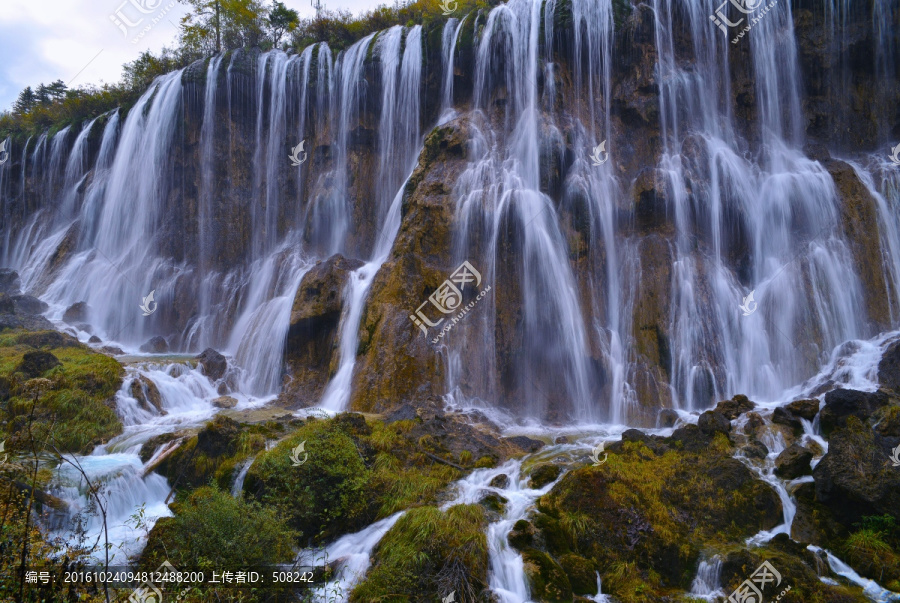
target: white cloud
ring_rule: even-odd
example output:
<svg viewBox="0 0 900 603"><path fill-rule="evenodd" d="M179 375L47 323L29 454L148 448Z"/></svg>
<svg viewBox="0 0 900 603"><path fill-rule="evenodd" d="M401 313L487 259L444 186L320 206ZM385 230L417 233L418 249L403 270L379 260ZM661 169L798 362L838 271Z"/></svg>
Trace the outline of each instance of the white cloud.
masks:
<svg viewBox="0 0 900 603"><path fill-rule="evenodd" d="M3 8L0 12L0 111L9 108L23 88L61 79L72 87L118 82L121 78L122 65L135 59L145 50L156 52L175 43L179 20L186 12L186 7L179 3L167 9L174 0L3 0ZM347 9L357 15L374 7L375 3L358 0L324 0L323 4L332 9ZM118 11L134 22L145 19L127 38L109 17ZM303 17L310 17L316 13L309 0L284 0L284 4L297 11ZM131 43L139 31L163 11L165 15L135 43ZM136 6L154 8L146 17L137 10Z"/></svg>

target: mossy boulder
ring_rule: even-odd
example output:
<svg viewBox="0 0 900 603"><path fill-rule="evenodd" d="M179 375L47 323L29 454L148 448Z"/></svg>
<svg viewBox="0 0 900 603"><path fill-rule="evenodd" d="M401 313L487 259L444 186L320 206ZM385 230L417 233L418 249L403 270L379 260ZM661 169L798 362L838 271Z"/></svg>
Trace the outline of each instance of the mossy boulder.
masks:
<svg viewBox="0 0 900 603"><path fill-rule="evenodd" d="M363 527L367 520L368 501L367 496L368 472L353 439L331 421L313 421L299 429L270 450L261 454L252 465L245 479L244 492L283 513L292 527L302 533L304 538L325 538L333 534ZM292 454L302 443L304 451L296 456L302 463L298 465L292 460Z"/></svg>
<svg viewBox="0 0 900 603"><path fill-rule="evenodd" d="M210 487L202 487L193 492L186 500L171 505L175 517L160 518L150 532L147 544L140 556L139 567L145 570L154 570L167 559L174 567L195 570L220 571L226 568L250 568L288 562L293 559L297 535L274 509L240 498L234 498L228 492Z"/></svg>
<svg viewBox="0 0 900 603"><path fill-rule="evenodd" d="M551 463L543 463L536 466L531 473L529 482L529 486L534 489L539 489L557 479L561 472L561 467Z"/></svg>
<svg viewBox="0 0 900 603"><path fill-rule="evenodd" d="M573 594L569 578L561 565L548 554L533 548L526 548L522 553L525 573L528 579L530 589L533 597L540 601L550 603L571 603Z"/></svg>
<svg viewBox="0 0 900 603"><path fill-rule="evenodd" d="M115 412L115 396L122 384L124 369L118 362L79 343L75 338L54 331L40 332L8 331L0 334L0 379L3 383L3 395L7 400L3 411L10 448L25 436L34 405L32 431L41 446L54 446L65 452L89 452L93 446L108 441L122 431L122 425Z"/></svg>
<svg viewBox="0 0 900 603"><path fill-rule="evenodd" d="M154 467L156 471L167 477L172 485L182 490L196 488L213 482L223 489L230 487L236 465L248 457L264 449L266 439L278 435L278 430L262 425L244 425L227 417L219 415L208 423L194 435L186 437L182 444ZM158 446L165 441L153 441Z"/></svg>
<svg viewBox="0 0 900 603"><path fill-rule="evenodd" d="M888 461L892 447L898 443L892 438L884 438L854 416L845 418L845 425L831 433L828 451L812 472L816 487L816 500L825 505L845 523L859 521L862 515L874 515L887 514L897 517L900 510L900 473Z"/></svg>
<svg viewBox="0 0 900 603"><path fill-rule="evenodd" d="M23 356L21 361L15 368L15 372L22 374L26 380L42 376L46 372L55 367L61 365L59 359L51 353L46 351L38 350L26 352Z"/></svg>
<svg viewBox="0 0 900 603"><path fill-rule="evenodd" d="M374 601L439 602L452 592L456 592L456 601L481 602L487 603L490 599L484 592L487 586L488 560L488 547L485 532L487 525L484 509L478 505L456 505L444 511L431 506L412 509L399 519L381 540L372 555L372 565L363 581L354 588L350 596L351 603L363 603Z"/></svg>
<svg viewBox="0 0 900 603"><path fill-rule="evenodd" d="M742 463L731 457L733 450L725 434L717 433L702 451L685 450L675 438L662 439L657 453L640 441L626 441L619 447L610 447L608 462L598 467L588 466L570 472L547 494L540 498L533 522L540 532L532 540L542 543L546 553L561 561L563 555L575 554L600 570L606 591L623 600L654 600L652 595L670 589L689 590L701 548L706 544L742 543L744 539L763 529L771 529L781 522L781 505L777 493ZM582 567L578 583L584 585L586 578ZM564 584L557 587L565 593Z"/></svg>

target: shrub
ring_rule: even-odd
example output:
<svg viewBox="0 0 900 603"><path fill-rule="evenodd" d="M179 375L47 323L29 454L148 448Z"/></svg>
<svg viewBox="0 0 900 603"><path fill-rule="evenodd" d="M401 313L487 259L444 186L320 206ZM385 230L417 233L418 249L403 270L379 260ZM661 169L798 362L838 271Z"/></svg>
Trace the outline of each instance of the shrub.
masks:
<svg viewBox="0 0 900 603"><path fill-rule="evenodd" d="M202 487L193 492L183 503L172 505L175 517L159 519L150 533L148 543L140 559L140 566L145 569L155 569L166 559L179 569L198 569L219 570L223 568L245 568L261 565L288 562L293 558L293 545L297 535L274 509L264 507L255 502L248 502L213 487Z"/></svg>

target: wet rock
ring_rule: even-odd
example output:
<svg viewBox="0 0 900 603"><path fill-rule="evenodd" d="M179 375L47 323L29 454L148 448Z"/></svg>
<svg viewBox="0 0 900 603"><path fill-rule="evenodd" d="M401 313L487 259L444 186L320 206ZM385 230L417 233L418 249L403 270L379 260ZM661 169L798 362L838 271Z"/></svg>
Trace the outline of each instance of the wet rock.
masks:
<svg viewBox="0 0 900 603"><path fill-rule="evenodd" d="M900 505L900 471L892 467L888 459L893 441L882 437L854 416L848 416L843 426L835 428L830 435L828 452L816 466L812 473L816 484L816 500L829 507L842 522L851 524L859 521L862 515L895 514Z"/></svg>
<svg viewBox="0 0 900 603"><path fill-rule="evenodd" d="M656 424L659 407L670 408L672 404L669 382L668 368L671 364L671 336L668 317L672 281L671 270L674 260L671 243L666 236L655 232L640 239L639 246L641 278L637 283L631 327L634 334L634 351L639 356L634 365L634 386L638 400L654 401L647 407L640 407L646 416L644 424L651 426ZM628 424L636 424L641 417L629 417Z"/></svg>
<svg viewBox="0 0 900 603"><path fill-rule="evenodd" d="M661 409L658 415L657 422L659 427L664 428L674 427L679 419L679 416L677 412L671 409Z"/></svg>
<svg viewBox="0 0 900 603"><path fill-rule="evenodd" d="M756 437L760 429L765 428L765 421L758 413L750 412L747 417L747 421L744 427L744 432L746 435Z"/></svg>
<svg viewBox="0 0 900 603"><path fill-rule="evenodd" d="M502 489L506 489L510 483L510 479L508 475L504 474L499 474L493 478L489 483L490 486L495 488Z"/></svg>
<svg viewBox="0 0 900 603"><path fill-rule="evenodd" d="M815 483L803 483L796 487L791 493L795 499L797 508L791 527L791 537L799 542L812 544L823 547L827 547L846 538L849 534L848 528L835 519L831 510L826 506L817 501L815 493L816 487Z"/></svg>
<svg viewBox="0 0 900 603"><path fill-rule="evenodd" d="M701 431L697 425L691 424L687 424L677 428L669 439L674 442L680 442L682 447L688 451L695 452L704 450L709 446L710 440L709 436Z"/></svg>
<svg viewBox="0 0 900 603"><path fill-rule="evenodd" d="M727 435L731 430L731 424L728 418L720 412L716 411L706 411L700 415L697 425L701 432L711 437L717 431Z"/></svg>
<svg viewBox="0 0 900 603"><path fill-rule="evenodd" d="M797 400L790 403L785 407L792 414L796 416L810 421L814 419L819 410L820 404L818 399L805 399L803 400Z"/></svg>
<svg viewBox="0 0 900 603"><path fill-rule="evenodd" d="M508 541L511 546L518 550L531 546L534 541L537 531L533 524L527 520L521 519L516 522L508 535Z"/></svg>
<svg viewBox="0 0 900 603"><path fill-rule="evenodd" d="M874 424L873 428L880 436L888 438L900 438L900 404L883 407L874 412L870 420Z"/></svg>
<svg viewBox="0 0 900 603"><path fill-rule="evenodd" d="M554 443L558 445L564 444L568 444L569 442L568 438L565 436L559 436L555 438Z"/></svg>
<svg viewBox="0 0 900 603"><path fill-rule="evenodd" d="M590 560L575 554L566 554L559 557L558 561L560 565L569 579L573 594L578 595L587 595L592 596L597 594L597 586L596 569L594 565Z"/></svg>
<svg viewBox="0 0 900 603"><path fill-rule="evenodd" d="M238 401L234 398L229 396L222 396L212 400L211 403L214 407L219 408L233 408L237 405Z"/></svg>
<svg viewBox="0 0 900 603"><path fill-rule="evenodd" d="M62 319L66 323L74 325L80 323L88 321L89 307L86 302L82 301L71 305L64 312Z"/></svg>
<svg viewBox="0 0 900 603"><path fill-rule="evenodd" d="M716 406L715 411L719 412L725 416L728 420L734 420L739 416L756 408L756 404L743 395L737 394L730 400L722 401Z"/></svg>
<svg viewBox="0 0 900 603"><path fill-rule="evenodd" d="M94 335L93 335L89 338L88 343L97 344L102 343L102 341L98 336Z"/></svg>
<svg viewBox="0 0 900 603"><path fill-rule="evenodd" d="M14 270L8 269L0 269L0 293L6 294L11 296L20 294L20 281L18 273Z"/></svg>
<svg viewBox="0 0 900 603"><path fill-rule="evenodd" d="M44 313L49 307L46 303L33 296L27 295L14 295L11 299L15 307L16 313L31 315L39 315Z"/></svg>
<svg viewBox="0 0 900 603"><path fill-rule="evenodd" d="M878 366L878 381L882 387L891 390L900 394L900 339L887 347L883 354Z"/></svg>
<svg viewBox="0 0 900 603"><path fill-rule="evenodd" d="M399 421L418 420L418 414L415 408L409 404L404 404L387 415L384 420L385 424L390 424Z"/></svg>
<svg viewBox="0 0 900 603"><path fill-rule="evenodd" d="M526 436L512 436L514 437L504 438L510 443L526 452L531 453L536 452L546 445L543 441L530 438Z"/></svg>
<svg viewBox="0 0 900 603"><path fill-rule="evenodd" d="M572 601L572 594L571 585L565 572L558 562L545 552L532 548L527 548L521 552L524 563L524 570L529 583L532 598L539 601Z"/></svg>
<svg viewBox="0 0 900 603"><path fill-rule="evenodd" d="M62 364L58 358L49 352L43 351L31 351L25 353L22 360L18 366L16 366L15 371L24 374L27 379L37 378L47 371Z"/></svg>
<svg viewBox="0 0 900 603"><path fill-rule="evenodd" d="M220 395L225 395L231 392L231 390L226 382L221 382L217 387L217 393Z"/></svg>
<svg viewBox="0 0 900 603"><path fill-rule="evenodd" d="M834 429L845 425L848 418L852 416L865 421L879 408L886 406L890 403L890 397L885 393L880 391L872 392L863 392L846 389L836 389L827 393L825 397L825 404L821 411L820 418L820 427L826 436Z"/></svg>
<svg viewBox="0 0 900 603"><path fill-rule="evenodd" d="M15 302L7 295L0 293L0 331L7 329L23 329L29 331L49 331L54 329L53 324L43 316L30 314L25 314L17 311Z"/></svg>
<svg viewBox="0 0 900 603"><path fill-rule="evenodd" d="M638 175L635 181L632 194L635 218L635 227L643 233L662 228L668 225L673 218L667 211L670 197L668 179L665 173L655 168L645 168Z"/></svg>
<svg viewBox="0 0 900 603"><path fill-rule="evenodd" d="M116 346L104 346L99 349L106 354L114 356L120 355L124 355L126 353L122 349Z"/></svg>
<svg viewBox="0 0 900 603"><path fill-rule="evenodd" d="M774 410L772 417L772 422L777 424L786 426L793 430L795 434L800 432L802 429L802 425L799 419L784 407L779 407Z"/></svg>
<svg viewBox="0 0 900 603"><path fill-rule="evenodd" d="M855 266L854 272L858 276L865 294L863 300L864 306L861 310L875 325L876 331L889 329L891 324L890 295L882 271L882 253L880 242L877 202L850 164L837 160L831 160L825 164L833 179L841 201L838 205L841 225Z"/></svg>
<svg viewBox="0 0 900 603"><path fill-rule="evenodd" d="M164 338L160 336L155 336L139 347L140 351L146 353L166 353L170 350L168 344Z"/></svg>
<svg viewBox="0 0 900 603"><path fill-rule="evenodd" d="M768 448L763 443L753 438L750 442L741 449L745 456L752 458L762 459L766 458L769 452Z"/></svg>
<svg viewBox="0 0 900 603"><path fill-rule="evenodd" d="M810 474L812 470L810 466L810 462L813 458L813 453L796 443L789 446L776 457L775 462L775 474L785 479L794 479L801 476Z"/></svg>
<svg viewBox="0 0 900 603"><path fill-rule="evenodd" d="M493 492L485 491L478 503L499 519L505 511L507 505L509 501L504 497Z"/></svg>
<svg viewBox="0 0 900 603"><path fill-rule="evenodd" d="M224 375L227 368L227 359L221 354L212 348L208 348L195 357L203 368L203 372L210 380L214 382L220 379Z"/></svg>
<svg viewBox="0 0 900 603"><path fill-rule="evenodd" d="M558 478L561 472L561 468L555 464L546 463L538 465L532 470L529 483L529 488L538 489L552 482Z"/></svg>
<svg viewBox="0 0 900 603"><path fill-rule="evenodd" d="M656 436L649 435L637 429L629 429L622 433L621 443L628 442L641 442L658 455L664 454L668 449L664 438ZM607 451L619 453L621 449L617 442L605 447Z"/></svg>
<svg viewBox="0 0 900 603"><path fill-rule="evenodd" d="M344 302L343 292L352 272L362 265L361 261L337 254L324 261L318 263L305 274L294 297L287 336L285 360L287 373L292 377L281 396L289 408L314 405L319 400L332 373L333 366L337 361L339 324Z"/></svg>
<svg viewBox="0 0 900 603"><path fill-rule="evenodd" d="M166 415L167 413L162 406L161 394L153 381L142 375L133 380L130 387L131 396L137 400L142 408L149 411L152 408L161 415Z"/></svg>

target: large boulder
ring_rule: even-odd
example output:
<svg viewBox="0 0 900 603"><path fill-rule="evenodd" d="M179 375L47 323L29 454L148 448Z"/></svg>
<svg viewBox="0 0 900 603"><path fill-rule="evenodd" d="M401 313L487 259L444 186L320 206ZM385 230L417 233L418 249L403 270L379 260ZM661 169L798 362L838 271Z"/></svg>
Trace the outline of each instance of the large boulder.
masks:
<svg viewBox="0 0 900 603"><path fill-rule="evenodd" d="M142 408L149 411L153 409L159 414L164 415L168 413L162 408L162 397L155 383L143 375L141 375L132 381L129 389L132 397L136 399Z"/></svg>
<svg viewBox="0 0 900 603"><path fill-rule="evenodd" d="M48 309L48 304L33 296L27 295L13 295L11 299L15 307L17 313L29 315L40 315Z"/></svg>
<svg viewBox="0 0 900 603"><path fill-rule="evenodd" d="M725 415L717 411L706 411L700 415L697 425L701 432L711 437L714 433L719 432L726 434L730 433L731 429L731 423Z"/></svg>
<svg viewBox="0 0 900 603"><path fill-rule="evenodd" d="M0 293L6 294L12 296L16 295L20 293L20 281L18 273L15 270L5 269L0 269Z"/></svg>
<svg viewBox="0 0 900 603"><path fill-rule="evenodd" d="M888 346L884 352L878 366L878 380L882 387L896 392L900 394L900 340L898 340Z"/></svg>
<svg viewBox="0 0 900 603"><path fill-rule="evenodd" d="M25 353L21 362L16 366L15 371L24 374L27 379L37 378L52 368L62 364L57 357L50 352L37 350Z"/></svg>
<svg viewBox="0 0 900 603"><path fill-rule="evenodd" d="M212 348L208 348L195 357L203 368L204 374L212 381L216 381L224 375L227 368L227 359L221 354Z"/></svg>
<svg viewBox="0 0 900 603"><path fill-rule="evenodd" d="M846 523L851 524L865 515L889 514L895 517L900 506L900 472L888 462L892 447L899 443L896 439L882 437L854 416L848 416L842 426L834 430L830 435L828 451L812 472L816 486L816 500L827 506Z"/></svg>
<svg viewBox="0 0 900 603"><path fill-rule="evenodd" d="M739 394L734 396L731 400L722 401L717 404L715 411L719 412L725 416L728 420L734 420L739 416L756 408L756 404L743 395Z"/></svg>
<svg viewBox="0 0 900 603"><path fill-rule="evenodd" d="M798 444L794 443L781 452L775 460L775 474L785 479L792 479L811 473L810 463L813 457L813 453Z"/></svg>
<svg viewBox="0 0 900 603"><path fill-rule="evenodd" d="M169 349L167 341L161 336L155 336L139 347L140 351L144 353L168 353Z"/></svg>
<svg viewBox="0 0 900 603"><path fill-rule="evenodd" d="M76 324L88 322L88 318L90 309L86 302L82 301L71 305L66 309L61 319L68 324L76 325Z"/></svg>
<svg viewBox="0 0 900 603"><path fill-rule="evenodd" d="M785 407L792 415L808 420L813 420L818 413L820 405L819 400L815 399L801 399L790 403Z"/></svg>
<svg viewBox="0 0 900 603"><path fill-rule="evenodd" d="M362 261L349 259L339 254L318 263L304 275L295 295L292 307L287 338L285 361L287 373L290 379L281 396L284 403L292 407L305 407L316 403L320 398L339 361L339 326L345 301L344 296L350 274L362 265Z"/></svg>
<svg viewBox="0 0 900 603"><path fill-rule="evenodd" d="M825 397L825 404L821 411L820 418L820 425L823 432L827 435L835 428L845 425L848 417L855 417L862 421L866 421L876 410L890 404L890 397L885 393L880 391L872 392L864 392L846 389L836 389L827 393Z"/></svg>

